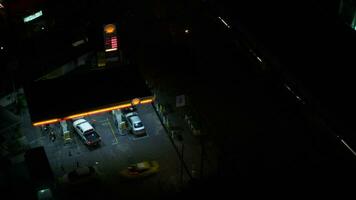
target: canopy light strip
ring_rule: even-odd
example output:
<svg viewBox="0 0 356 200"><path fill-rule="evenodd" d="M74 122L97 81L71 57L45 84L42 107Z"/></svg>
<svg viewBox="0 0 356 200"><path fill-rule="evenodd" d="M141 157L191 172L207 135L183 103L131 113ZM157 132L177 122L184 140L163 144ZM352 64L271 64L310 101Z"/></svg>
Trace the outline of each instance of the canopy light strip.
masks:
<svg viewBox="0 0 356 200"><path fill-rule="evenodd" d="M147 100L143 100L139 103L143 104L147 104L153 102L153 99L145 99Z"/></svg>
<svg viewBox="0 0 356 200"><path fill-rule="evenodd" d="M61 119L62 118L57 118L49 120L42 121L34 123L33 122L33 126L38 126L55 123L59 122L63 120L68 120L82 117L92 115L110 111L120 109L131 107L133 105L132 102L130 103L121 104L119 105L106 108L99 109L87 112L80 113L68 116ZM153 97L148 99L142 100L141 99L140 104L147 104L153 102Z"/></svg>
<svg viewBox="0 0 356 200"><path fill-rule="evenodd" d="M40 122L34 123L33 126L38 126L48 124L55 123L61 121L58 119L50 119L52 120L48 120Z"/></svg>

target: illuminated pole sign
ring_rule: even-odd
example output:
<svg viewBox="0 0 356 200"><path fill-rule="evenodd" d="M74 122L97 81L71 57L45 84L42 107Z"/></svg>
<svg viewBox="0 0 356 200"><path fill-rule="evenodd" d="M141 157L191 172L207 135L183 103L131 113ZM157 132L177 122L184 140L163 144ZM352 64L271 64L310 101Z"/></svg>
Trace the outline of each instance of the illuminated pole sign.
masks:
<svg viewBox="0 0 356 200"><path fill-rule="evenodd" d="M106 52L117 51L118 49L118 45L117 30L116 25L112 24L109 24L104 26L104 34L105 50Z"/></svg>
<svg viewBox="0 0 356 200"><path fill-rule="evenodd" d="M40 12L36 12L36 13L31 15L24 18L23 21L26 23L35 19L43 15L42 11L38 11Z"/></svg>

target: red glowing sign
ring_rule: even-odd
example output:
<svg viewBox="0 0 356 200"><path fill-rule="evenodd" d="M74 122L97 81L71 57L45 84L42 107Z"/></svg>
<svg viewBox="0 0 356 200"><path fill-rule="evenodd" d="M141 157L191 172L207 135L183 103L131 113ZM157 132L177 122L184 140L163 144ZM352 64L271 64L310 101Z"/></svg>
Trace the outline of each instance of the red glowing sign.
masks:
<svg viewBox="0 0 356 200"><path fill-rule="evenodd" d="M104 27L104 31L105 45L105 52L114 51L118 50L118 40L116 32L116 26L113 24L109 24Z"/></svg>

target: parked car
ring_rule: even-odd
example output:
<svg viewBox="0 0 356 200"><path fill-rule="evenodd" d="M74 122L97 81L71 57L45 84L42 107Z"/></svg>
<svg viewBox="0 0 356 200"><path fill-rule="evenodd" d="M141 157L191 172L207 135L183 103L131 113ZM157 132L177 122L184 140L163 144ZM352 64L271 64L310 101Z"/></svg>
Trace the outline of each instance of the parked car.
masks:
<svg viewBox="0 0 356 200"><path fill-rule="evenodd" d="M70 172L59 178L59 182L62 184L77 184L86 183L91 181L98 180L98 176L96 168L93 166L86 166L84 167L80 167Z"/></svg>
<svg viewBox="0 0 356 200"><path fill-rule="evenodd" d="M77 133L84 142L86 145L91 146L100 144L101 138L94 128L87 120L83 119L78 119L73 122L73 126Z"/></svg>
<svg viewBox="0 0 356 200"><path fill-rule="evenodd" d="M125 113L125 118L129 129L133 134L137 136L141 136L146 134L145 128L140 118L139 117L137 112L130 112L126 114Z"/></svg>
<svg viewBox="0 0 356 200"><path fill-rule="evenodd" d="M45 189L41 189L37 191L37 199L40 200L53 200L54 198L52 192L50 188L43 188Z"/></svg>
<svg viewBox="0 0 356 200"><path fill-rule="evenodd" d="M120 176L129 179L134 179L147 177L151 175L153 175L159 172L159 165L157 161L145 161L134 164L132 164L125 169L121 171L120 172Z"/></svg>

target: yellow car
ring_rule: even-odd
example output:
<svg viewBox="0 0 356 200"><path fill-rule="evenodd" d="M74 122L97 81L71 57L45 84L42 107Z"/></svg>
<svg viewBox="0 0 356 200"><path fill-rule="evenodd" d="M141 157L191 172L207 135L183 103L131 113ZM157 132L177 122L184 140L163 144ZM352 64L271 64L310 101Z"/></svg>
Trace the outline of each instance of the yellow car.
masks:
<svg viewBox="0 0 356 200"><path fill-rule="evenodd" d="M129 166L125 169L121 171L120 170L120 175L125 178L132 179L141 178L145 177L158 173L159 169L159 165L157 161L144 161L139 163L133 164Z"/></svg>

